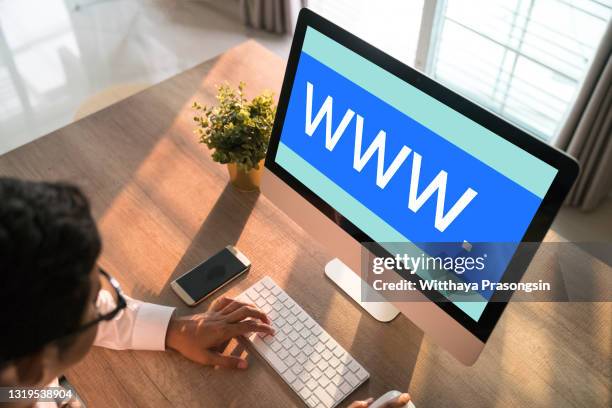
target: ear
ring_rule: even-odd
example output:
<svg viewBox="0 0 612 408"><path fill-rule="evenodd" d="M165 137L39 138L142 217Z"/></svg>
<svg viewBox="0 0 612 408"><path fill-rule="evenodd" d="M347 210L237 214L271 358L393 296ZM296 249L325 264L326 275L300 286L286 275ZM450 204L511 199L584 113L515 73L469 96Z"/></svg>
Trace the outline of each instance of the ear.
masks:
<svg viewBox="0 0 612 408"><path fill-rule="evenodd" d="M14 371L16 375L17 384L22 385L44 385L53 378L45 378L55 371L54 369L57 365L57 347L52 344L48 344L38 351L27 356L22 357L13 363Z"/></svg>

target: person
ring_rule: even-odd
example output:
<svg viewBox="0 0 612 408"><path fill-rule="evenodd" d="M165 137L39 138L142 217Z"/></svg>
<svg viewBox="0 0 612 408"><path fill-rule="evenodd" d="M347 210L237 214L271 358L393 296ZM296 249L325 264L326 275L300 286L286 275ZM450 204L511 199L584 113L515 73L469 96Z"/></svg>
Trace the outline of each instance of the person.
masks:
<svg viewBox="0 0 612 408"><path fill-rule="evenodd" d="M75 187L68 184L24 181L0 177L0 270L2 282L0 286L0 307L5 311L0 318L0 387L41 387L57 385L59 375L82 359L93 345L112 349L159 350L173 350L200 364L235 369L247 369L248 363L246 359L221 353L229 340L253 332L273 335L274 331L269 318L260 310L249 304L225 297L216 300L206 312L182 317L175 316L173 308L139 301L123 294L118 283L96 265L101 249L101 240L86 197ZM409 399L408 393L384 406L388 408L403 406ZM55 402L25 402L25 406L58 406ZM373 400L352 402L351 408L367 407ZM18 407L20 402L14 402L10 407Z"/></svg>

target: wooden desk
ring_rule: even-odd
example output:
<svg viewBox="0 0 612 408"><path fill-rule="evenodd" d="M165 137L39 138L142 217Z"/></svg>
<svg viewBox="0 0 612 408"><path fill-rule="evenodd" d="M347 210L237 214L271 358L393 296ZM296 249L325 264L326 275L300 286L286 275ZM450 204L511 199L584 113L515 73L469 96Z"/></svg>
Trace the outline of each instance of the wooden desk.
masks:
<svg viewBox="0 0 612 408"><path fill-rule="evenodd" d="M211 161L207 150L195 141L190 105L195 100L212 104L216 85L226 80L233 84L245 79L251 96L267 88L279 92L285 63L255 42L248 42L220 56L8 154L0 157L0 174L36 179L65 179L80 185L90 198L105 242L101 263L120 280L127 293L138 298L177 306L180 314L189 312L171 291L167 283L229 243L234 243L254 261L251 272L228 289L227 294L235 295L265 275L270 275L371 372L371 379L351 396L351 400L380 395L390 389L409 390L418 407L525 407L548 406L597 407L610 406L611 304L510 304L478 362L472 367L462 366L401 315L389 325L376 322L345 297L323 275L324 264L332 257L261 195L240 193L228 186L226 168ZM96 348L67 375L92 407L290 407L301 402L257 354L251 353L248 371L231 371L198 366L171 352L112 351ZM208 302L192 310L205 310Z"/></svg>

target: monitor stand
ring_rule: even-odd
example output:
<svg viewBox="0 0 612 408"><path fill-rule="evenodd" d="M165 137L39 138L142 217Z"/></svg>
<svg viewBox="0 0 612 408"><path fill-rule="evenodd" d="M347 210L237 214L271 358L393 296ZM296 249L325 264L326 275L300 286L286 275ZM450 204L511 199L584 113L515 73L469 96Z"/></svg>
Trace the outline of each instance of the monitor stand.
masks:
<svg viewBox="0 0 612 408"><path fill-rule="evenodd" d="M325 265L325 275L330 279L373 317L380 322L390 322L399 314L399 310L386 300L368 284L363 283L362 278L338 259L334 258ZM361 301L362 297L362 284L364 290L368 291L366 299L380 299L380 301Z"/></svg>

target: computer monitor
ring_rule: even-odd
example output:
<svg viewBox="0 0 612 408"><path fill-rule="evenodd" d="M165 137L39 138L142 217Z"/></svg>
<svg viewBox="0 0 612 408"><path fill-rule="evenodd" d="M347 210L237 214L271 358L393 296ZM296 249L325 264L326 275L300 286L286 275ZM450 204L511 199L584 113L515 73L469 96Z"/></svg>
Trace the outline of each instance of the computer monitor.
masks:
<svg viewBox="0 0 612 408"><path fill-rule="evenodd" d="M307 9L303 9L298 18L262 179L262 192L340 260L329 263L325 273L342 286L360 282L363 243L406 242L538 242L542 240L578 173L577 163L568 156L365 42ZM505 302L486 301L473 303L439 302L422 292L423 301L409 302L393 301L394 306L466 365L476 360L506 306ZM497 280L520 279L531 258L515 262L510 256Z"/></svg>

